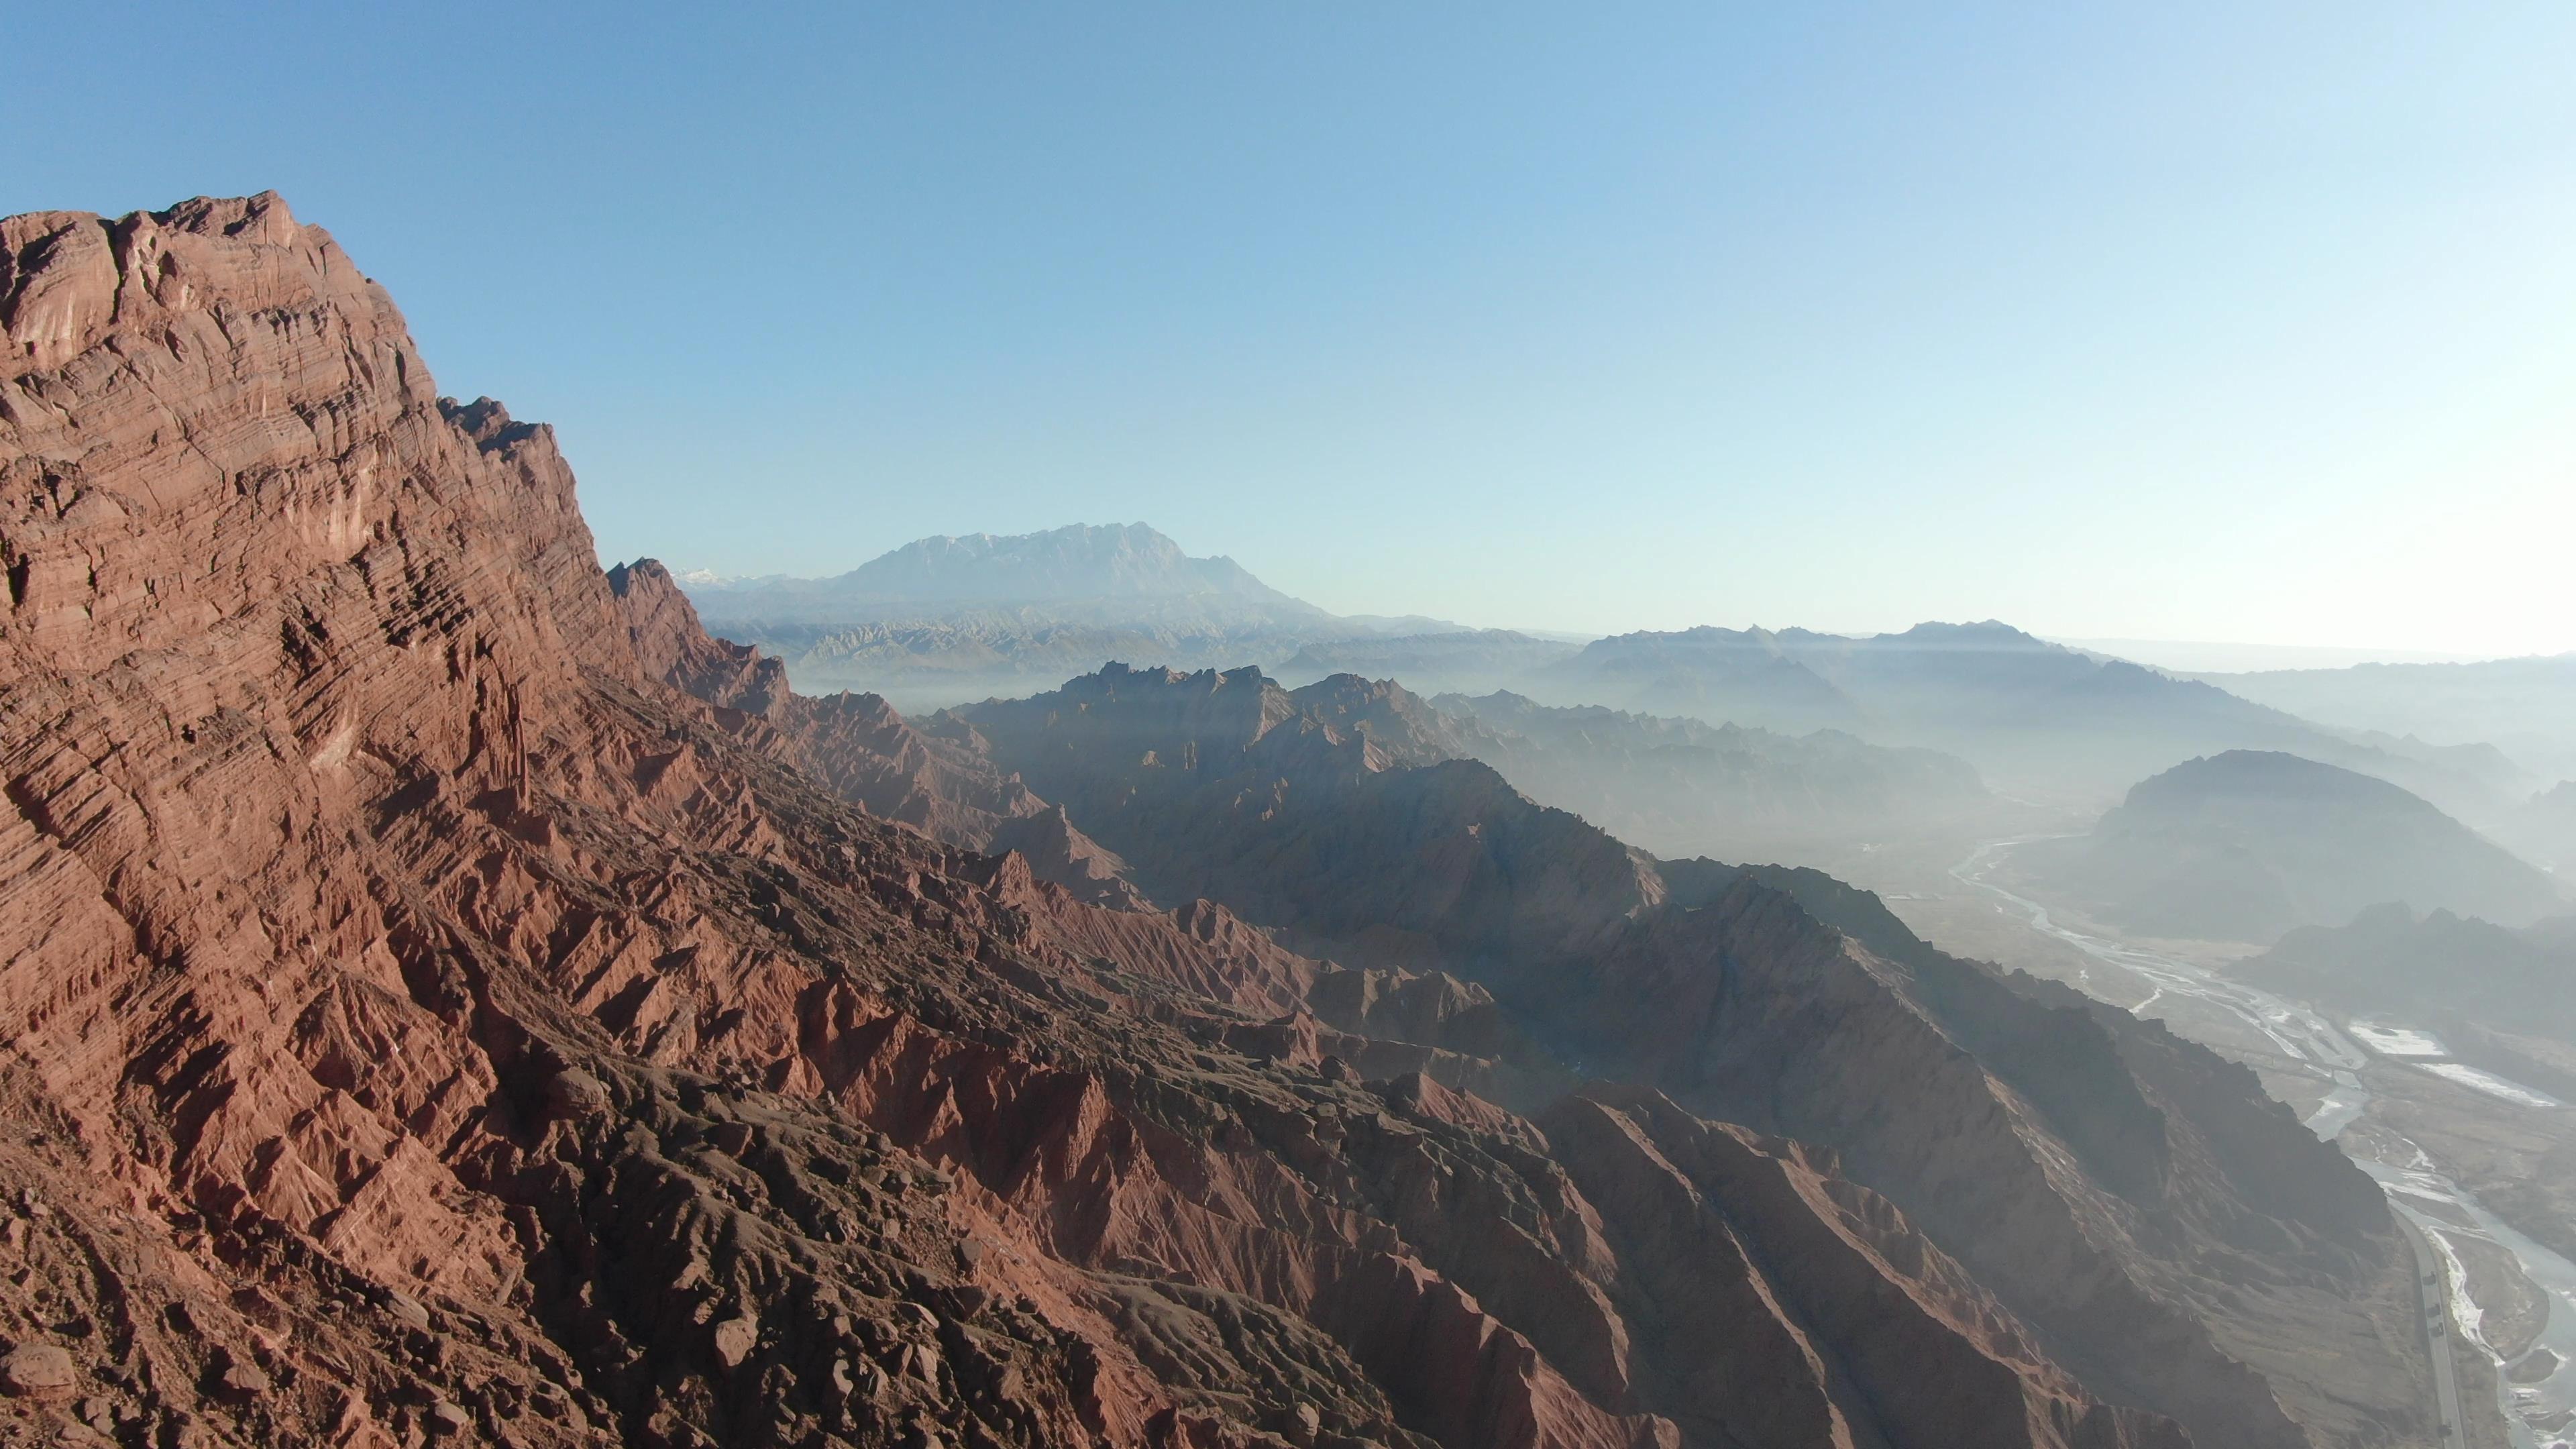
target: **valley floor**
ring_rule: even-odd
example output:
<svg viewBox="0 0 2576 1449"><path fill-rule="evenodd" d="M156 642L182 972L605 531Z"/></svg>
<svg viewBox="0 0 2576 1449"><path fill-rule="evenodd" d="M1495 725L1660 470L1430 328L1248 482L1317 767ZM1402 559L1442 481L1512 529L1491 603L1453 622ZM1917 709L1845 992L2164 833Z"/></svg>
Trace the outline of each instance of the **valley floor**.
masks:
<svg viewBox="0 0 2576 1449"><path fill-rule="evenodd" d="M2437 1262L2425 1265L2443 1309L2428 1325L2447 1343L2466 1420L2447 1444L2544 1448L2576 1441L2576 1142L2576 1112L2543 1091L2425 1050L2441 1043L2409 1023L2352 1021L2237 984L2224 971L2252 948L2224 943L2132 940L2056 905L2031 900L2012 866L2013 842L1960 841L1858 851L1826 867L1874 889L1911 929L1941 948L2055 979L2146 1017L2252 1068L2268 1090L2379 1180Z"/></svg>

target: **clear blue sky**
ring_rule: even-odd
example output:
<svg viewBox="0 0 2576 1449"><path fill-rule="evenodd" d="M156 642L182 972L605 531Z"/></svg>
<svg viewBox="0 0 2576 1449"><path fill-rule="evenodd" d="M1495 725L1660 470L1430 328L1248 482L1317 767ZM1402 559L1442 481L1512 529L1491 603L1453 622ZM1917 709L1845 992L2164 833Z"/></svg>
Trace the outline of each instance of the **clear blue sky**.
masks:
<svg viewBox="0 0 2576 1449"><path fill-rule="evenodd" d="M899 4L827 6L11 5L0 11L8 133L0 209L126 209L275 187L394 291L443 387L557 424L603 552L737 571L835 572L917 535L1140 519L1331 608L1579 629L1758 623L1852 629L1995 615L2053 633L2512 652L2576 646L2576 5L2101 5Z"/></svg>

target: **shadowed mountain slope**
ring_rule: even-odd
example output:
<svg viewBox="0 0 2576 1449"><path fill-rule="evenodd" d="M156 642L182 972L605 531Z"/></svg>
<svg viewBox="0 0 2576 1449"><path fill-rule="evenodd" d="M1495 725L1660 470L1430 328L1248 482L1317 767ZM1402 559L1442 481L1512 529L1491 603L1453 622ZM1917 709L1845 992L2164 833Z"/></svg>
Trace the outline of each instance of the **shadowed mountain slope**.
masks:
<svg viewBox="0 0 2576 1449"><path fill-rule="evenodd" d="M2141 934L2268 942L2298 925L2342 925L2367 906L2398 901L2421 911L2443 909L2521 924L2566 907L2566 899L2547 875L2388 781L2277 752L2234 751L2186 762L2139 784L2084 837L2025 848L2025 864L2043 884L2124 928Z"/></svg>
<svg viewBox="0 0 2576 1449"><path fill-rule="evenodd" d="M1191 674L1112 667L1053 694L966 711L993 754L1124 858L1150 894L1215 898L1312 955L1460 977L1483 986L1531 1038L1583 1072L1662 1090L1684 1109L1829 1146L1853 1179L1888 1197L2034 1328L2043 1350L2119 1399L2147 1404L2236 1443L2299 1441L2244 1363L2261 1365L2297 1419L2334 1432L2383 1433L2405 1395L2357 1370L2396 1321L2381 1318L2388 1216L2374 1189L2237 1067L2072 993L1931 952L1865 894L1813 873L1653 860L1566 813L1532 804L1481 763L1449 757L1457 742L1406 730L1414 712L1388 688L1345 679L1288 692L1254 671ZM2299 1321L2342 1346L2315 1356L2276 1330ZM2124 1347L2142 1330L2177 1348L2148 1366ZM2210 1253L2237 1265L2209 1280Z"/></svg>
<svg viewBox="0 0 2576 1449"><path fill-rule="evenodd" d="M2434 1020L2475 1022L2496 1033L2545 1037L2576 1045L2576 916L2555 918L2518 930L2439 909L2419 917L2401 904L2389 903L2362 911L2346 926L2303 926L2235 969L2250 980L2359 1013L2396 1012Z"/></svg>
<svg viewBox="0 0 2576 1449"><path fill-rule="evenodd" d="M1760 880L1703 867L1699 906L1652 908L1671 888L1650 861L1516 797L1471 762L1413 768L1254 689L1159 699L1172 770L1242 777L1221 742L1278 750L1276 780L1371 777L1417 816L1411 884L1310 921L1313 936L1401 908L1424 943L1565 1003L1568 1041L1631 1046L1618 1081L1580 1071L1471 979L1298 954L1187 889L1180 857L1095 783L993 769L1004 740L914 727L869 699L802 700L764 658L706 637L658 567L602 574L549 430L438 397L391 304L323 235L266 195L110 219L56 212L0 222L0 497L11 584L0 622L0 1167L13 1272L0 1282L8 1414L50 1440L185 1444L1453 1446L2290 1445L2328 1434L2381 1443L2423 1427L2385 1390L2421 1376L2397 1320L2396 1237L2366 1184L2205 1057L2125 1018L2036 1006L1982 973L1936 1005L1921 969L1866 951ZM2350 1365L2258 1378L2201 1302L2223 1283L2350 1351ZM1288 904L1339 868L1264 823L1262 795L1237 791L1207 878L1237 888L1263 851ZM1170 910L1039 880L1027 857L950 843L1031 826L1049 849L1096 837ZM1469 919L1507 903L1548 942L1602 947L1569 966L1682 1011L1641 1037L1612 1002ZM1858 1033L1879 1038L1876 1078L1786 1058ZM1942 1015L1972 1009L2027 1048L1984 1065ZM2053 1085L2108 1044L2125 1064L2102 1103ZM2138 1245L2151 1228L2211 1263L2196 1275ZM1473 889L1407 906L1446 860ZM2125 1145L2136 1165L2101 1178L2079 1165ZM1503 836L1532 890L1493 879ZM2015 1269L1994 1232L2043 1245Z"/></svg>

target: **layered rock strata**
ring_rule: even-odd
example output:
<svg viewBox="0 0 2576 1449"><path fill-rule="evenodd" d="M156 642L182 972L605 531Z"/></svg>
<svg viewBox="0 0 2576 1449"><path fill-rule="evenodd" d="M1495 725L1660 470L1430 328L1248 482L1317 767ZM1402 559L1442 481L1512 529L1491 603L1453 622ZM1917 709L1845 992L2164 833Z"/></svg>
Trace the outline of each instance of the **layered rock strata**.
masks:
<svg viewBox="0 0 2576 1449"><path fill-rule="evenodd" d="M2296 1442L2257 1378L2228 1379L2184 1318L2151 1321L2117 1374L2023 1285L1981 1283L1996 1241L1916 1224L1950 1171L2014 1220L2117 1214L2072 1146L1938 1025L1870 1027L1894 968L1755 881L1670 920L1638 917L1665 877L1617 844L1578 840L1512 918L1675 1001L1780 971L1815 977L1774 1010L1784 1032L1879 1032L1932 1076L1716 1124L1709 1079L1653 1052L1587 1076L1517 1012L1528 978L1478 966L1435 911L1348 922L1431 959L1317 959L1245 921L1309 922L1293 855L1261 877L1228 845L1223 890L1193 890L1134 820L1011 777L994 740L915 728L864 700L799 701L763 660L710 639L649 569L601 573L550 432L437 394L390 301L320 232L265 195L113 219L54 212L0 222L0 788L0 1241L0 1408L57 1440L154 1444L1430 1445L2162 1445ZM2214 1134L2170 1131L2175 1195L2237 1212L2250 1247L2199 1276L2297 1259L2322 1293L2365 1279L2383 1223L2300 1218L2239 1190ZM1850 1130L1855 1162L1781 1136L1898 1110L1914 1094L1966 1111L1974 1161ZM1300 747L1446 799L1499 799L1453 765L1394 772L1325 725ZM2025 1272L2135 1282L2052 1227ZM1268 840L1249 796L1232 832L1184 830L1207 845ZM1658 929L1716 954L1653 956Z"/></svg>

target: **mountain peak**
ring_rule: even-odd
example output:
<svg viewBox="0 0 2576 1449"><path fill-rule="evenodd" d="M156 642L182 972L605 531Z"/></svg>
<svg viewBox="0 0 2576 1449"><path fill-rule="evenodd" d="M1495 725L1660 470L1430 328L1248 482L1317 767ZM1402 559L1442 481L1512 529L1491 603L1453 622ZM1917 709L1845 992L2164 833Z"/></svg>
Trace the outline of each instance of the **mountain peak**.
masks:
<svg viewBox="0 0 2576 1449"><path fill-rule="evenodd" d="M2048 652L2070 652L1999 620L1988 619L1969 623L1934 621L1920 622L1899 634L1878 636L1922 646L1964 648L2012 648Z"/></svg>
<svg viewBox="0 0 2576 1449"><path fill-rule="evenodd" d="M2186 761L2135 785L2127 798L2131 806L2163 806L2223 795L2340 802L2437 817L2442 813L2427 801L2384 779L2281 751L2236 748Z"/></svg>
<svg viewBox="0 0 2576 1449"><path fill-rule="evenodd" d="M1294 603L1227 557L1190 557L1175 540L1141 522L1124 524L1073 524L1029 534L938 535L912 541L822 585L832 593L850 598L948 602L1033 603L1119 598L1215 598L1261 604Z"/></svg>
<svg viewBox="0 0 2576 1449"><path fill-rule="evenodd" d="M2397 900L2418 911L2449 909L2517 926L2564 907L2564 898L2547 875L2467 828L2431 803L2384 779L2280 751L2239 749L2193 758L2142 781L2086 837L2037 852L2043 877L2104 919L2144 934L2269 943L2298 925L2342 925L2367 907Z"/></svg>

